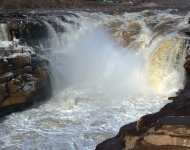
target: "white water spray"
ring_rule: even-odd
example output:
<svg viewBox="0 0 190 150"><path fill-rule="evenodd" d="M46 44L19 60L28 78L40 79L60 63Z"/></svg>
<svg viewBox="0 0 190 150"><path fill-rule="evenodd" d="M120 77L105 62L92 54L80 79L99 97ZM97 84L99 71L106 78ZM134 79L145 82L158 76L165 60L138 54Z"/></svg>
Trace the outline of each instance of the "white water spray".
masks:
<svg viewBox="0 0 190 150"><path fill-rule="evenodd" d="M75 23L57 22L65 27L65 32L57 36L59 43L63 48L59 49L52 49L53 53L46 57L49 58L54 76L54 96L48 101L42 104L25 111L13 114L7 117L7 120L3 120L0 126L3 130L0 137L0 149L35 149L49 149L90 150L94 149L97 144L110 137L115 136L121 126L125 124L139 119L143 115L158 111L162 106L168 102L167 99L168 94L157 90L166 86L158 82L159 86L155 88L149 83L150 79L166 81L165 85L172 80L164 80L170 78L177 81L174 85L170 86L172 90L177 90L178 86L182 81L176 78L179 74L178 66L181 67L183 56L182 52L180 51L183 41L176 39L179 33L175 32L171 37L163 37L162 34L158 34L157 38L154 38L154 29L151 24L156 23L162 20L162 25L166 26L169 19L177 18L175 23L182 27L182 23L184 17L176 15L167 15L166 18L158 11L153 10L148 19L147 15L149 11L114 16L106 15L102 13L94 13L76 12L80 18L67 17ZM118 44L118 43L127 40L131 40L125 48ZM125 36L124 27L133 34L132 37ZM157 78L156 71L159 67L162 75ZM134 24L136 28L130 25L125 27L126 22ZM158 62L166 63L169 66L159 65ZM55 32L49 25L50 32ZM179 27L177 25L175 29L177 31ZM166 48L169 43L169 50ZM159 57L159 61L154 61ZM149 76L145 73L150 72ZM166 44L161 43L164 40ZM164 75L170 74L170 77ZM168 35L167 31L164 35ZM155 63L147 63L152 61ZM159 30L158 25L156 30Z"/></svg>

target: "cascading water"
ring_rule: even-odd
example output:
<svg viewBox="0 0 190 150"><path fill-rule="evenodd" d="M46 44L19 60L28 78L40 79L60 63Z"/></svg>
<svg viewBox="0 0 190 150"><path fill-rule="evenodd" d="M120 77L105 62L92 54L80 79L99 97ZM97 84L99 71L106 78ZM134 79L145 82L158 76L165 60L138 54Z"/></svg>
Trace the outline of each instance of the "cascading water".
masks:
<svg viewBox="0 0 190 150"><path fill-rule="evenodd" d="M50 24L46 23L51 39L49 40L52 51L53 52L45 56L50 60L53 75L54 95L49 101L42 103L36 103L36 106L22 112L18 112L1 119L0 149L37 149L92 150L100 142L115 135L121 126L127 123L137 120L143 115L158 111L164 104L168 103L167 96L171 95L178 89L183 87L184 71L182 68L183 61L185 55L184 38L178 30L189 27L187 23L189 15L170 14L169 12L157 10L130 13L126 12L122 14L113 16L98 12L94 13L80 12L75 12L76 16L64 16L67 21L62 21L58 18L55 19L56 23L63 26L64 32L58 34Z"/></svg>
<svg viewBox="0 0 190 150"><path fill-rule="evenodd" d="M12 44L11 38L8 26L8 24L3 23L1 24L0 25L0 47L10 47Z"/></svg>
<svg viewBox="0 0 190 150"><path fill-rule="evenodd" d="M0 33L1 37L0 35L0 41L10 41L11 40L10 36L9 27L8 29L8 24L4 24L6 23L0 25Z"/></svg>

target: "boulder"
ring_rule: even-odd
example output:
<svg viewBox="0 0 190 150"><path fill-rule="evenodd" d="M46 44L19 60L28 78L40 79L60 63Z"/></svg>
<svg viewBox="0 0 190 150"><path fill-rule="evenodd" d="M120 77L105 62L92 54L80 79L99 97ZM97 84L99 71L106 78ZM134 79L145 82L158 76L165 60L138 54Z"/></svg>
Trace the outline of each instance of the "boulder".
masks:
<svg viewBox="0 0 190 150"><path fill-rule="evenodd" d="M3 101L8 94L7 95L6 88L6 83L2 83L4 84L0 84L0 103L3 102Z"/></svg>
<svg viewBox="0 0 190 150"><path fill-rule="evenodd" d="M144 137L144 141L153 145L157 146L166 145L176 146L189 147L190 149L190 137L175 137L168 135L167 135L151 134L149 135Z"/></svg>
<svg viewBox="0 0 190 150"><path fill-rule="evenodd" d="M17 91L18 90L18 86L15 86L12 80L8 82L7 83L8 92L10 93L13 93Z"/></svg>
<svg viewBox="0 0 190 150"><path fill-rule="evenodd" d="M49 63L47 59L40 58L42 57L33 58L32 65L31 64L31 55L32 54L28 53L19 54L21 53L17 54L13 54L6 58L6 61L0 58L0 74L0 84L0 117L11 113L14 111L20 110L31 105L34 101L43 100L44 100L50 96L51 96L51 86L50 71L48 70L49 66L48 67ZM8 71L10 72L5 72Z"/></svg>
<svg viewBox="0 0 190 150"><path fill-rule="evenodd" d="M16 23L12 22L8 24L9 29L11 30L18 31L19 32L22 27L23 29L24 25L25 24Z"/></svg>
<svg viewBox="0 0 190 150"><path fill-rule="evenodd" d="M189 61L190 59L190 55L187 55L185 58L186 61Z"/></svg>
<svg viewBox="0 0 190 150"><path fill-rule="evenodd" d="M139 139L143 137L144 137L145 133L155 125L156 124L153 124L149 126L141 129L134 132L129 135L127 135L129 134L125 135L125 147L126 149L130 149L134 148L135 142Z"/></svg>
<svg viewBox="0 0 190 150"><path fill-rule="evenodd" d="M176 116L174 117L164 117L159 119L155 127L155 133L158 134L165 134L173 136L189 136L190 138L190 116Z"/></svg>
<svg viewBox="0 0 190 150"><path fill-rule="evenodd" d="M0 105L0 107L3 107L17 104L22 103L26 103L27 102L27 98L28 94L21 91L16 91L18 92L8 94L11 96L9 97L3 101Z"/></svg>
<svg viewBox="0 0 190 150"><path fill-rule="evenodd" d="M13 81L14 85L18 85L19 86L21 84L19 79L13 79Z"/></svg>
<svg viewBox="0 0 190 150"><path fill-rule="evenodd" d="M8 64L9 62L12 66L12 70L14 70L22 68L30 64L30 61L31 57L30 53L25 53L23 54L18 54L11 57L9 57L7 58Z"/></svg>
<svg viewBox="0 0 190 150"><path fill-rule="evenodd" d="M183 67L188 70L190 69L190 60L186 62L185 63Z"/></svg>
<svg viewBox="0 0 190 150"><path fill-rule="evenodd" d="M139 150L144 149L149 150L153 149L155 150L160 149L158 150L165 149L175 149L177 150L190 149L190 116L172 116L168 117L164 117L159 119L155 126L150 129L144 136L135 142L134 150Z"/></svg>
<svg viewBox="0 0 190 150"><path fill-rule="evenodd" d="M143 139L142 137L141 139L140 139L136 142L133 150L189 150L189 148L187 147L175 145L155 145L148 143L144 140Z"/></svg>
<svg viewBox="0 0 190 150"><path fill-rule="evenodd" d="M33 78L32 74L26 74L26 73L22 75L22 79L26 81L27 79L32 78Z"/></svg>
<svg viewBox="0 0 190 150"><path fill-rule="evenodd" d="M13 71L17 76L22 75L22 74L31 72L32 70L31 66L26 66L26 67L19 69Z"/></svg>
<svg viewBox="0 0 190 150"><path fill-rule="evenodd" d="M13 77L13 73L11 72L7 72L5 73L0 75L0 83L7 82L11 80L12 80Z"/></svg>
<svg viewBox="0 0 190 150"><path fill-rule="evenodd" d="M35 78L31 77L33 78L27 78L26 82L27 81L28 82L35 81L39 81L37 80L39 79Z"/></svg>

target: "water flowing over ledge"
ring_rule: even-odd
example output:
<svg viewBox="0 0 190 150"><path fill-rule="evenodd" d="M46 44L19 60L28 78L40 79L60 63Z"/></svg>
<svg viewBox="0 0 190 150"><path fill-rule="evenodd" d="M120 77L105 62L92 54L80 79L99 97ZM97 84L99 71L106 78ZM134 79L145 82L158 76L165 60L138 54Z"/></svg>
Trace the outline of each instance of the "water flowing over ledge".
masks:
<svg viewBox="0 0 190 150"><path fill-rule="evenodd" d="M184 86L185 71L182 67L185 61L186 51L186 37L181 30L189 30L188 22L189 14L182 14L168 9L164 11L160 10L146 10L139 12L124 12L112 15L100 12L89 13L84 11L72 12L60 12L56 15L52 13L48 15L42 15L49 12L41 12L38 19L26 18L15 24L11 23L8 25L10 30L15 32L16 38L20 38L20 42L27 42L29 46L32 46L35 52L46 58L50 63L52 75L52 80L53 96L49 101L36 103L33 107L22 112L14 113L2 119L0 126L3 131L0 138L1 148L30 149L36 148L41 149L95 149L97 144L115 135L123 124L129 123L137 120L143 115L154 113L169 102L167 98L174 95L176 91Z"/></svg>

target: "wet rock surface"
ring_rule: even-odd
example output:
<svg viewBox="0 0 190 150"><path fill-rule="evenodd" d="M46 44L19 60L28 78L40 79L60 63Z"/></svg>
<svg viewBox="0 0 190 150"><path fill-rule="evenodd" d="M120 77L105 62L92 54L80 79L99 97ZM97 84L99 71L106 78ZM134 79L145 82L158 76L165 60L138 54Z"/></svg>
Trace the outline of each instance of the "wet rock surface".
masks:
<svg viewBox="0 0 190 150"><path fill-rule="evenodd" d="M40 42L46 40L50 37L47 27L46 23L51 25L55 28L56 32L64 32L62 26L57 25L54 21L55 19L50 16L51 20L47 17L43 17L47 14L37 14L29 12L21 11L12 11L10 10L5 13L1 13L0 23L6 24L7 28L7 32L9 32L11 37L9 40L13 40L17 45L14 47L20 46L24 47L28 47L28 50L23 50L23 47L20 52L12 52L7 54L7 55L2 52L0 59L0 117L8 114L14 111L22 109L31 104L35 101L39 100L43 100L51 95L51 86L49 61L41 56L41 54L45 56L47 52L44 49L43 54L40 46ZM58 18L63 19L67 23L67 18L60 18L58 13ZM73 13L67 14L69 17ZM77 15L72 17L78 17ZM32 46L32 50L30 49Z"/></svg>
<svg viewBox="0 0 190 150"><path fill-rule="evenodd" d="M47 99L46 98L51 95L51 86L50 77L49 64L48 60L45 59L40 57L40 56L32 58L31 57L30 53L25 52L27 53L22 54L18 54L13 57L8 57L2 61L0 62L6 71L7 69L11 63L11 69L8 70L11 72L8 72L0 74L0 117L1 117L10 113L24 108L28 106L34 102L34 101Z"/></svg>

